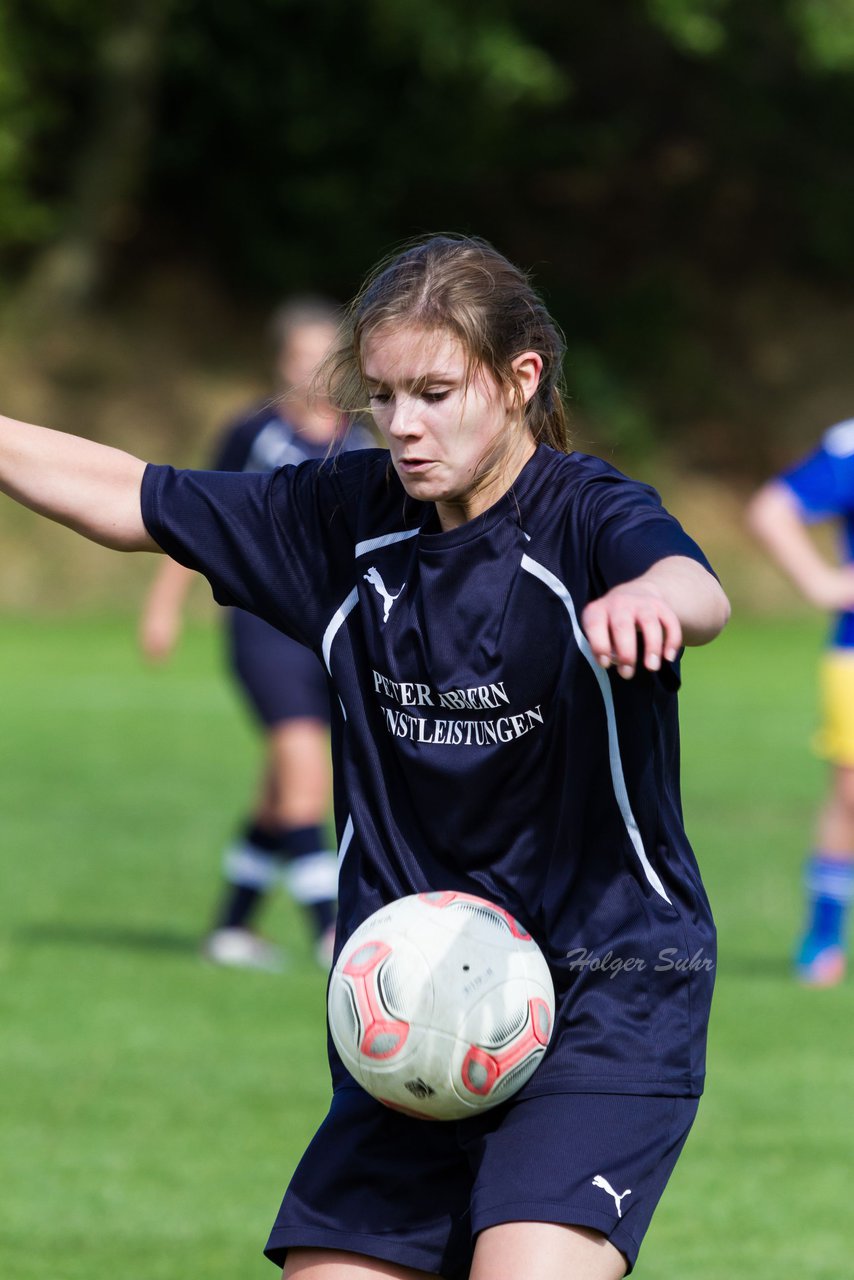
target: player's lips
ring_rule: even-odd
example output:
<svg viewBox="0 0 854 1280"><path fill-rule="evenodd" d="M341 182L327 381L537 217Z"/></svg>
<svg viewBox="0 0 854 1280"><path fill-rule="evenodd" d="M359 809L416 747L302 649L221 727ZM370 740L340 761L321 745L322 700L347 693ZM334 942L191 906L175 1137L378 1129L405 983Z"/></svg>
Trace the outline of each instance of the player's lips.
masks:
<svg viewBox="0 0 854 1280"><path fill-rule="evenodd" d="M434 464L431 459L419 458L399 458L396 464L400 470L408 474L417 474Z"/></svg>

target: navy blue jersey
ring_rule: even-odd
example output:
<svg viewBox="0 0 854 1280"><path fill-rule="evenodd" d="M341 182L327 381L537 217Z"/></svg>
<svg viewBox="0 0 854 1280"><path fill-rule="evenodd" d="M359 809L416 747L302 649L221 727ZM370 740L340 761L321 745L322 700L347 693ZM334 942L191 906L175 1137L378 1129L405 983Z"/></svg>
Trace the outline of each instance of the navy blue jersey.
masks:
<svg viewBox="0 0 854 1280"><path fill-rule="evenodd" d="M329 701L324 668L312 655L286 635L243 610L230 609L228 623L231 665L259 721L268 728L291 720L307 718L328 723ZM232 423L220 437L210 468L223 471L270 472L283 465L292 465L355 448L363 448L373 443L366 429L356 422L330 446L328 441L312 441L284 416L282 401L268 401L256 406Z"/></svg>
<svg viewBox="0 0 854 1280"><path fill-rule="evenodd" d="M304 461L324 459L330 451L329 441L314 441L305 436L287 419L284 404L274 399L255 407L234 422L225 432L219 442L211 464L213 470L269 472L283 465L296 465ZM367 430L355 422L332 446L332 453L370 446L373 442Z"/></svg>
<svg viewBox="0 0 854 1280"><path fill-rule="evenodd" d="M259 476L146 469L142 515L153 538L174 558L206 574L217 600L255 611L321 654L337 694L333 731L336 819L340 850L339 941L386 901L411 893L445 888L474 892L502 904L532 932L551 964L559 1005L553 1040L525 1093L567 1090L695 1095L703 1086L706 1025L713 981L714 931L707 899L683 826L679 790L678 669L673 663L626 681L598 667L578 622L584 604L670 555L706 559L652 491L591 456L561 454L541 444L508 493L481 516L443 533L433 506L408 499L383 450L364 450ZM333 1053L333 1078L346 1078Z"/></svg>
<svg viewBox="0 0 854 1280"><path fill-rule="evenodd" d="M825 432L820 447L779 477L796 497L804 519L809 523L835 518L840 520L842 540L841 555L846 564L854 563L854 418L837 424ZM835 647L854 648L854 611L843 611L835 619L831 642Z"/></svg>

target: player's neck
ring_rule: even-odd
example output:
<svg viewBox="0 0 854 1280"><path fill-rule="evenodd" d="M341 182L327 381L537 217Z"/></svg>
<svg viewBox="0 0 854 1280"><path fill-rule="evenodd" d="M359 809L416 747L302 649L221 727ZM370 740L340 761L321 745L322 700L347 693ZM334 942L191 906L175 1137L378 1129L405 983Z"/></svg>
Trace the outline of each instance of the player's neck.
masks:
<svg viewBox="0 0 854 1280"><path fill-rule="evenodd" d="M507 493L536 451L536 443L529 433L525 431L500 458L486 468L478 481L459 499L437 500L435 504L440 526L444 533L452 530L484 513Z"/></svg>

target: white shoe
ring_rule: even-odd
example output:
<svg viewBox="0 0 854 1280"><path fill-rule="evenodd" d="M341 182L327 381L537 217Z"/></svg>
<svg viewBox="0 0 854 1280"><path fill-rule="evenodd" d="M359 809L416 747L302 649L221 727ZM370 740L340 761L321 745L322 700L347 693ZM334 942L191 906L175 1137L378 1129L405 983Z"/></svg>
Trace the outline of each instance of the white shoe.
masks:
<svg viewBox="0 0 854 1280"><path fill-rule="evenodd" d="M336 932L335 925L331 924L318 938L315 945L315 958L319 966L327 971L332 967L334 952Z"/></svg>
<svg viewBox="0 0 854 1280"><path fill-rule="evenodd" d="M203 943L203 956L216 964L228 967L260 970L268 972L281 972L284 967L284 955L278 947L246 929L234 927L227 927L214 930Z"/></svg>

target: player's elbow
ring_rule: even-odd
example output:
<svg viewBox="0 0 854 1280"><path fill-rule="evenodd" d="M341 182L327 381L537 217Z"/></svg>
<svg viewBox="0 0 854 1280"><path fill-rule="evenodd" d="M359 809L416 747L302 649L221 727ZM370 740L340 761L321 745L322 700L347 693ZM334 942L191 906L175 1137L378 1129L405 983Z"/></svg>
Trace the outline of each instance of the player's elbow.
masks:
<svg viewBox="0 0 854 1280"><path fill-rule="evenodd" d="M714 579L712 588L711 615L711 632L709 640L720 634L729 621L732 611L731 604L727 595L718 581Z"/></svg>
<svg viewBox="0 0 854 1280"><path fill-rule="evenodd" d="M683 623L683 640L687 646L696 646L708 643L720 634L730 619L731 613L731 604L719 581L707 572L701 604L693 618Z"/></svg>

